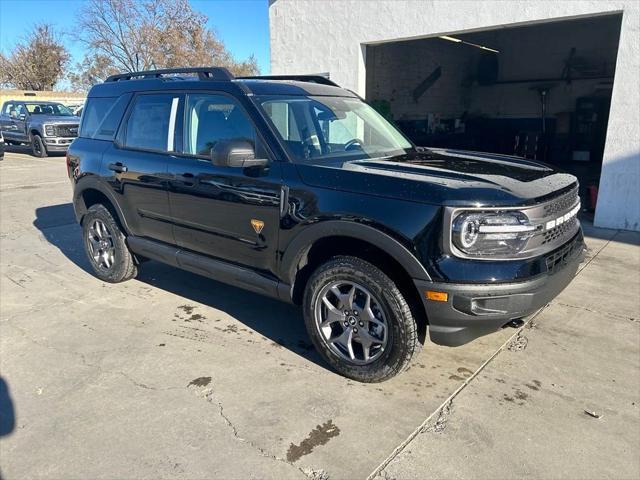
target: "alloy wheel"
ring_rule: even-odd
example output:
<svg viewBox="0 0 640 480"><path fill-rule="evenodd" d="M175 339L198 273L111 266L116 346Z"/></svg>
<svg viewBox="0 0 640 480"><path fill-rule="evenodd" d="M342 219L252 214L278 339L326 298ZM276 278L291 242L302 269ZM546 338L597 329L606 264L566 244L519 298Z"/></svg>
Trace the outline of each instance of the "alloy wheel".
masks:
<svg viewBox="0 0 640 480"><path fill-rule="evenodd" d="M387 345L388 339L388 324L380 301L363 286L351 281L335 281L322 288L317 298L314 310L316 326L321 338L328 348L346 362L358 365L365 365L373 362L382 355Z"/></svg>
<svg viewBox="0 0 640 480"><path fill-rule="evenodd" d="M101 270L108 270L113 266L115 259L115 248L112 236L108 228L104 222L98 219L93 219L88 229L87 243L92 260Z"/></svg>

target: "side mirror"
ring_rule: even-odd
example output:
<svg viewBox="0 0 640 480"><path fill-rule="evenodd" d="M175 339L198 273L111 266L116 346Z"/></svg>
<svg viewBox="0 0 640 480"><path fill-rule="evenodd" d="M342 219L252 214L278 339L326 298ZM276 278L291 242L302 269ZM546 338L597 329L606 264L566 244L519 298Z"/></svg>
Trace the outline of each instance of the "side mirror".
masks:
<svg viewBox="0 0 640 480"><path fill-rule="evenodd" d="M256 159L253 145L247 141L239 140L222 140L217 142L210 152L212 164L218 166L242 168L261 166L265 166L269 163L267 159Z"/></svg>
<svg viewBox="0 0 640 480"><path fill-rule="evenodd" d="M19 115L19 119L23 121L26 119L26 114L22 113Z"/></svg>

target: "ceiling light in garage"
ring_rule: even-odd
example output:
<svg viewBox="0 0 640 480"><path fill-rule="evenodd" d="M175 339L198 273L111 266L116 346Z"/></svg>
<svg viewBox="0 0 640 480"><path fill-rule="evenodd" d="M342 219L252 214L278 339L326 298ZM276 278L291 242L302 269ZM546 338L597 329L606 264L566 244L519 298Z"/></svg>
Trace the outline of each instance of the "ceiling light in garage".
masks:
<svg viewBox="0 0 640 480"><path fill-rule="evenodd" d="M470 42L465 41L454 37L446 36L439 36L441 39L457 43L462 43L468 45L488 51L496 53L499 53L499 51L488 47Z"/></svg>

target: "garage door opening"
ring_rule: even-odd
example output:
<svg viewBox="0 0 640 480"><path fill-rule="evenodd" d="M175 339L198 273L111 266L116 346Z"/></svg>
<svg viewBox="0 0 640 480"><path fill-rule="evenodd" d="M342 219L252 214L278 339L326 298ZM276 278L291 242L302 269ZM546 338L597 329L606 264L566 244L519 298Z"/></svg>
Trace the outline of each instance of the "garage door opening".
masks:
<svg viewBox="0 0 640 480"><path fill-rule="evenodd" d="M366 46L366 98L378 110L396 123L416 145L462 149L515 155L545 161L577 175L581 181L583 205L595 207L595 195L600 176L619 40L622 14L615 14L580 19L556 21L538 24L383 43Z"/></svg>

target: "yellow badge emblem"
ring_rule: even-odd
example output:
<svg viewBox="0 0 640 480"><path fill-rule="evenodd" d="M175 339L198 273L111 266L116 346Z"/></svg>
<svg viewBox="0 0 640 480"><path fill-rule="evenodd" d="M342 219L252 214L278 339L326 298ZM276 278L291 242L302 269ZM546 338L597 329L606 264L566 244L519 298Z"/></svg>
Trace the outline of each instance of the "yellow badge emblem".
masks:
<svg viewBox="0 0 640 480"><path fill-rule="evenodd" d="M260 220L255 219L251 219L251 224L254 230L257 234L260 234L263 229L264 225L264 222Z"/></svg>

